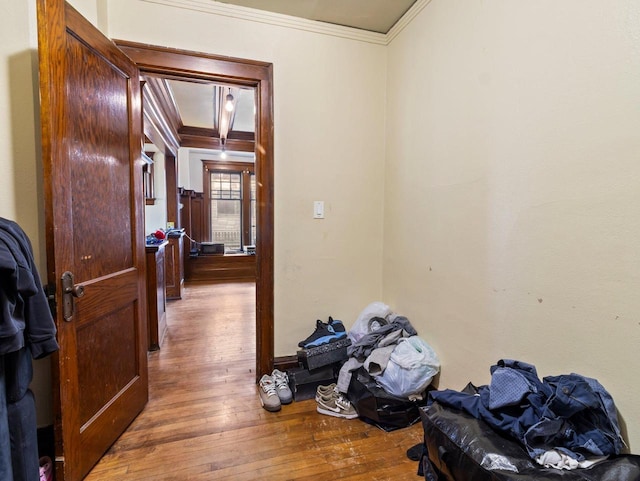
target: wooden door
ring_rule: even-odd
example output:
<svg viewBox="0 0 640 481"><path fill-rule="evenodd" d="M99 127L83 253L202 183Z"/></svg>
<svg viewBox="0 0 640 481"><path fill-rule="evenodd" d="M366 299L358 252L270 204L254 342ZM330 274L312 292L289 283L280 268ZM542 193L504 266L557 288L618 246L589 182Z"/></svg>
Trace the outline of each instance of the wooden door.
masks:
<svg viewBox="0 0 640 481"><path fill-rule="evenodd" d="M141 152L141 95L138 69L118 48L63 0L38 0L41 113L49 286L55 286L56 320L60 350L53 362L57 480L74 481L81 480L142 409L148 399L144 229L144 209ZM74 277L64 294L64 273L71 273Z"/></svg>

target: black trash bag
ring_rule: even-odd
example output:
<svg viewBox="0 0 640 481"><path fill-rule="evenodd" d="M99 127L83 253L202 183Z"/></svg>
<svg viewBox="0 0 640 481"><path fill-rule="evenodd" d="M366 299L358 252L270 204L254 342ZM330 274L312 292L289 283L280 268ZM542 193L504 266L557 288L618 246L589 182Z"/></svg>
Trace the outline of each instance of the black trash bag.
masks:
<svg viewBox="0 0 640 481"><path fill-rule="evenodd" d="M563 470L543 467L531 459L522 444L497 432L483 421L456 409L442 406L436 400L429 406L420 408L427 454L422 460L425 479L429 481L640 481L640 455L624 455L612 456L588 469Z"/></svg>
<svg viewBox="0 0 640 481"><path fill-rule="evenodd" d="M419 421L420 417L419 407L426 405L426 394L423 394L424 401L412 401L408 399L398 397L388 393L376 383L372 376L362 367L353 372L347 394L349 400L362 420L370 424L374 425L387 432L407 427Z"/></svg>

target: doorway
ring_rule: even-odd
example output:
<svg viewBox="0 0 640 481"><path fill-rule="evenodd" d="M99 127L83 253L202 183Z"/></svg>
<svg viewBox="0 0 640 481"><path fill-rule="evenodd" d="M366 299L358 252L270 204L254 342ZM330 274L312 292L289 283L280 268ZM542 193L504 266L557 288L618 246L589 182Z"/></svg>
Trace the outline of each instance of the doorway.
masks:
<svg viewBox="0 0 640 481"><path fill-rule="evenodd" d="M256 212L256 227L257 235L255 240L256 278L255 311L256 315L256 382L264 372L272 372L274 359L274 189L273 133L273 105L272 64L263 62L225 57L148 45L118 40L114 40L117 46L138 65L141 75L154 75L194 81L200 81L249 87L255 89L256 109L255 150ZM178 203L176 189L178 185L167 185L167 197L176 210Z"/></svg>

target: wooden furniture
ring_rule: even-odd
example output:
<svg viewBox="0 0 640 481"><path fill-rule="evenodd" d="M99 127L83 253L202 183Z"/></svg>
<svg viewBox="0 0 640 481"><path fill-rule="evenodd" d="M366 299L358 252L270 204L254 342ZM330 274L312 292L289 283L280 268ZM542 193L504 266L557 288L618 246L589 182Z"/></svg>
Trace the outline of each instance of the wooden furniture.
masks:
<svg viewBox="0 0 640 481"><path fill-rule="evenodd" d="M207 240L204 235L205 231L204 206L204 194L201 192L197 192L188 189L180 188L179 193L182 206L180 213L180 225L188 236L196 242L203 242ZM188 238L185 244L185 256L189 257L190 247L197 248L197 246L192 244Z"/></svg>
<svg viewBox="0 0 640 481"><path fill-rule="evenodd" d="M165 249L169 242L165 240L161 244L146 245L147 287L148 321L148 350L159 350L167 330L166 315L165 266Z"/></svg>
<svg viewBox="0 0 640 481"><path fill-rule="evenodd" d="M188 279L195 281L256 281L256 255L201 255L195 257L191 257L188 261L187 267L188 271Z"/></svg>
<svg viewBox="0 0 640 481"><path fill-rule="evenodd" d="M185 229L184 252L185 279L190 280L189 263L189 258L191 251L198 249L198 242L203 242L207 239L204 238L205 229L204 222L204 193L198 192L180 187L179 192L182 209L180 209L180 226Z"/></svg>
<svg viewBox="0 0 640 481"><path fill-rule="evenodd" d="M165 274L166 296L167 300L182 299L182 292L184 281L184 246L185 234L184 229L170 231L167 236L168 243L165 249Z"/></svg>

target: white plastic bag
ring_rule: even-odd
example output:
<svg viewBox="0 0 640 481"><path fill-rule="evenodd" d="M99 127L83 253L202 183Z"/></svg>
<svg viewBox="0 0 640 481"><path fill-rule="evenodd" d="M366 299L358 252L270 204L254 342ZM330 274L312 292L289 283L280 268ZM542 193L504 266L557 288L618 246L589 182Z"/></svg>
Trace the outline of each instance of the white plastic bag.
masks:
<svg viewBox="0 0 640 481"><path fill-rule="evenodd" d="M378 384L389 393L393 395L406 398L422 393L431 382L434 376L440 371L440 361L434 350L422 339L418 336L412 336L400 339L392 354L385 370L382 375L375 377Z"/></svg>
<svg viewBox="0 0 640 481"><path fill-rule="evenodd" d="M391 313L389 306L381 302L373 302L364 308L358 317L348 334L353 344L357 343L363 336L370 333L369 322L371 318L376 317L384 318Z"/></svg>

